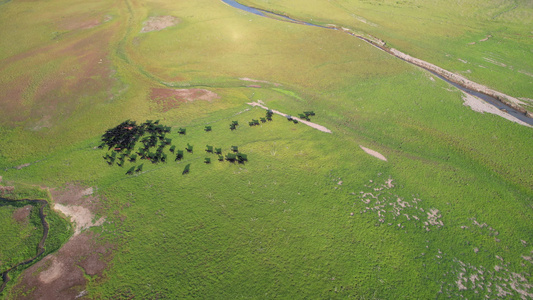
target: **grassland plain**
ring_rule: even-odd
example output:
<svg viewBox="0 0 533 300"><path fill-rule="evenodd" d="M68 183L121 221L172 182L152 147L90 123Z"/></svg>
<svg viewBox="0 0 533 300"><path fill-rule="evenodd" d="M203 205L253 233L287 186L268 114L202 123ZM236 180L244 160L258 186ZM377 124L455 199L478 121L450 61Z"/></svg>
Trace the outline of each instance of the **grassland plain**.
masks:
<svg viewBox="0 0 533 300"><path fill-rule="evenodd" d="M487 85L505 93L519 97L531 98L531 85L533 81L533 62L531 54L531 26L533 18L533 7L530 1L513 0L499 1L440 1L436 2L420 1L367 1L349 0L327 1L318 0L312 1L287 1L244 0L240 3L291 16L298 19L324 25L332 23L359 32L370 34L384 40L389 46L453 72L459 73L476 82Z"/></svg>
<svg viewBox="0 0 533 300"><path fill-rule="evenodd" d="M531 294L532 193L531 130L493 115L477 113L462 105L461 93L420 70L340 32L285 23L239 12L219 1L160 1L94 2L90 13L82 3L65 6L63 1L32 2L34 12L52 6L55 14L81 20L112 18L91 28L67 30L55 39L26 41L3 55L1 84L19 87L24 105L5 113L10 119L19 110L24 118L4 121L0 126L0 168L5 182L63 188L73 182L93 188L104 204L105 224L90 230L116 246L111 262L102 276L87 276L88 285L71 287L89 298L290 298L378 298L385 299L490 296L520 297L520 291ZM124 174L133 164L109 167L103 160L104 150L95 149L104 130L125 120L159 119L174 130L169 136L178 148L194 144L194 153L185 153L184 161L154 165L145 162L143 172L132 177ZM221 98L210 101L182 102L178 108L163 112L151 98L153 89L199 87L216 92ZM274 121L250 128L246 122L264 115L264 110L247 106L246 102L262 100L266 106L294 115L308 109L317 112L312 121L331 129L332 135L274 116ZM48 79L59 76L64 68L76 82L62 91L63 100L56 102L30 91L44 88ZM235 144L250 160L244 164L214 161L204 165L206 144L222 147L225 153ZM141 33L144 20L165 15L179 17L179 24L159 31ZM40 112L39 105L51 108L49 126L32 131L41 119L21 113L28 111ZM58 27L30 11L20 15L40 23L39 30L54 32ZM0 21L25 8L25 2L3 3ZM3 296L7 299L18 299L22 275ZM359 144L386 155L387 163L364 153ZM103 67L101 73L89 73L90 62ZM40 57L30 53L44 47L51 49ZM228 127L232 119L242 124L233 132ZM245 77L273 83L255 83L238 79ZM182 176L184 165L191 163L191 173ZM0 104L6 106L12 98L2 95ZM316 1L294 13L316 8ZM72 60L61 65L62 51ZM186 136L176 134L179 127L187 127ZM85 55L96 52L100 54L91 61ZM88 78L95 78L94 85L84 86ZM203 126L211 125L214 131L206 133ZM16 26L11 38L18 41ZM29 84L19 80L24 73ZM32 163L22 169L11 167Z"/></svg>

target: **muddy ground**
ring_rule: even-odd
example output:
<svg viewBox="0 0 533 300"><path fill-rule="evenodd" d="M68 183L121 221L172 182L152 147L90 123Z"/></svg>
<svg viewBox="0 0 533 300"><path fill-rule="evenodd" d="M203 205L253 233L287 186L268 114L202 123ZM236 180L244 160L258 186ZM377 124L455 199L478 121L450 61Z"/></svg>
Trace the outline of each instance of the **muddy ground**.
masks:
<svg viewBox="0 0 533 300"><path fill-rule="evenodd" d="M16 209L13 214L13 219L18 223L28 224L31 211L33 207L32 205L26 205L26 206Z"/></svg>
<svg viewBox="0 0 533 300"><path fill-rule="evenodd" d="M111 257L111 246L100 241L97 234L89 232L84 232L72 238L56 253L49 255L34 265L24 271L18 284L13 288L12 293L15 299L40 299L44 300L61 299L74 299L83 294L87 280L85 274L98 280L102 278L102 274L108 263Z"/></svg>
<svg viewBox="0 0 533 300"><path fill-rule="evenodd" d="M158 31L171 26L177 25L180 21L179 19L173 16L159 16L155 17L150 17L146 22L145 20L144 25L142 29L141 28L141 33L144 33L152 31Z"/></svg>
<svg viewBox="0 0 533 300"><path fill-rule="evenodd" d="M74 299L83 297L88 276L93 280L103 280L102 274L111 259L113 249L111 243L104 241L98 234L85 229L94 226L100 226L106 218L102 217L95 221L95 215L102 210L102 204L99 197L93 195L94 189L76 184L68 184L67 186L50 190L54 204L66 209L67 215L74 223L76 232L71 239L56 252L47 256L23 272L18 284L14 286L10 293L13 299ZM23 207L16 211L17 219L22 219L30 211Z"/></svg>

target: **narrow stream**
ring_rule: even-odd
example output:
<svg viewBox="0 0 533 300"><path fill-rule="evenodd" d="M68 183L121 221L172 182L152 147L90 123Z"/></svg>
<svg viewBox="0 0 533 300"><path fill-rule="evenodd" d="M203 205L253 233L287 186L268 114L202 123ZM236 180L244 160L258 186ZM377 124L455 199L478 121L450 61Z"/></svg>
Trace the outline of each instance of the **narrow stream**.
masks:
<svg viewBox="0 0 533 300"><path fill-rule="evenodd" d="M29 264L33 262L41 256L46 251L44 246L48 235L49 229L49 225L46 220L46 216L44 212L44 208L49 204L46 200L31 200L27 199L21 200L11 200L0 197L0 206L9 205L13 204L15 202L19 203L21 202L31 204L40 204L39 211L39 215L43 229L43 235L37 247L37 254L33 257L28 259L13 266L0 274L2 278L3 283L0 287L0 294L3 291L10 279L8 274L11 271L21 266Z"/></svg>
<svg viewBox="0 0 533 300"><path fill-rule="evenodd" d="M506 112L512 116L530 125L533 125L533 118L528 117L523 113L505 104L494 97L475 91L451 81L431 70L426 69L409 61L401 59L409 63L417 66L429 72L464 92L476 97L497 108ZM317 27L334 30L340 30L335 27L328 27L309 23L293 19L288 17L264 10L246 6L237 2L234 0L223 0L221 1L231 6L253 14L278 20L283 21L304 25ZM364 41L377 48L390 54L389 52L379 47L367 39L353 34L349 34Z"/></svg>

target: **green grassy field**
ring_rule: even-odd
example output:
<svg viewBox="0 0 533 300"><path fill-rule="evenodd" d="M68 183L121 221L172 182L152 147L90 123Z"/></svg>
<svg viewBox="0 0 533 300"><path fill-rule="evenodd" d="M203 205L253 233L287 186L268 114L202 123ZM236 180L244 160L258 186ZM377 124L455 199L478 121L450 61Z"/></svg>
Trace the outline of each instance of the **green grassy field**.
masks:
<svg viewBox="0 0 533 300"><path fill-rule="evenodd" d="M89 229L114 246L110 262L102 275L85 275L86 285L71 287L78 293L86 291L85 297L99 299L170 299L185 298L228 299L313 298L402 299L502 297L519 298L521 292L531 295L533 170L531 129L493 115L476 113L462 104L461 93L435 77L341 32L280 22L239 11L219 1L145 1L69 3L59 0L28 3L15 0L0 5L0 23L11 28L0 41L0 170L4 185L63 188L72 183L94 188L100 204L97 215L107 218L103 225ZM499 14L490 25L482 21L499 13L505 5L490 3L459 17L453 5L411 2L315 1L270 1L243 2L322 24L335 23L380 37L396 48L456 72L464 66L457 57L487 68L472 67L467 77L518 97L531 98L531 78L517 70L533 73L526 37L513 37L517 31L527 35L528 21L510 17L531 10L526 3L507 13ZM172 127L172 144L183 151L188 142L195 147L182 161L154 164L144 161L144 171L131 177L124 173L141 162L109 167L102 158L106 151L96 148L104 131L128 119L140 122L151 119ZM154 89L200 88L215 92L220 97L209 101L181 101L176 108L164 111L153 98ZM264 116L265 112L246 103L261 100L270 108L292 115L311 109L317 114L311 121L331 129L331 135L275 115L272 121L251 128L246 122ZM204 152L206 144L221 147L226 154L234 144L249 157L245 164L216 161L215 155ZM26 244L24 230L8 219L14 209L1 209L2 224L11 244ZM174 15L181 22L160 31L139 33L148 17ZM24 277L38 274L17 274L1 297L19 299ZM507 54L497 59L514 70L481 62L487 52ZM67 226L56 226L55 244L62 244L71 232ZM388 161L382 161L363 152L360 145L382 153ZM241 124L235 131L228 130L232 119ZM486 35L494 36L487 41L467 44ZM15 248L1 245L2 256ZM179 127L187 128L186 136L176 133ZM250 78L268 82L249 82L238 78ZM36 28L15 25L28 21ZM186 164L190 164L190 173L181 174ZM205 125L212 125L212 132L204 132ZM29 167L13 168L30 162Z"/></svg>
<svg viewBox="0 0 533 300"><path fill-rule="evenodd" d="M351 0L329 1L309 1L243 0L244 4L288 15L298 19L320 24L334 24L372 35L385 41L388 45L413 56L432 63L450 71L458 73L472 80L517 97L531 98L530 89L533 79L533 61L531 55L531 26L533 18L533 7L530 1L515 0L495 1L444 1L432 2L415 0L411 1L357 1Z"/></svg>

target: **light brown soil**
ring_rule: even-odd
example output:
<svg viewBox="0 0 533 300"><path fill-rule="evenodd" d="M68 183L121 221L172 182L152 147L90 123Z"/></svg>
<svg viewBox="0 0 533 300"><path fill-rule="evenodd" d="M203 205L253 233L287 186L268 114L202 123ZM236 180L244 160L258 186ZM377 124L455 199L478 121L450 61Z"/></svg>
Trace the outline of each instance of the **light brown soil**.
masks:
<svg viewBox="0 0 533 300"><path fill-rule="evenodd" d="M292 116L292 118L297 120L301 123L326 133L331 133L331 130L330 130L323 126L318 124L314 123ZM262 108L266 110L270 109L269 108L263 105L261 100L258 100L258 102L247 103L248 105L261 107ZM276 110L272 110L273 113L280 115L285 117L287 115Z"/></svg>
<svg viewBox="0 0 533 300"><path fill-rule="evenodd" d="M175 89L153 88L150 96L151 100L157 104L160 111L165 112L179 107L181 103L191 102L199 100L206 101L212 101L221 97L217 93L204 89Z"/></svg>
<svg viewBox="0 0 533 300"><path fill-rule="evenodd" d="M74 19L66 21L64 21L61 27L61 29L66 30L67 30L88 29L93 28L101 24L101 18L93 18L95 19L82 20L78 19Z"/></svg>
<svg viewBox="0 0 533 300"><path fill-rule="evenodd" d="M12 292L13 298L20 299L38 299L42 300L55 299L74 299L83 292L87 281L84 276L84 274L91 276L101 277L111 257L111 245L101 243L95 234L85 232L72 238L56 253L49 255L23 272L19 283L13 288Z"/></svg>
<svg viewBox="0 0 533 300"><path fill-rule="evenodd" d="M15 167L15 169L20 170L23 168L27 167L31 165L30 163L26 163Z"/></svg>
<svg viewBox="0 0 533 300"><path fill-rule="evenodd" d="M241 78L239 78L240 80L253 82L257 83L261 83L272 84L275 86L281 86L281 84L277 83L273 83L268 81L262 80L253 79L245 77Z"/></svg>
<svg viewBox="0 0 533 300"><path fill-rule="evenodd" d="M104 216L95 221L95 214L100 208L99 198L92 196L93 192L93 188L89 188L73 184L68 184L65 188L59 189L54 189L50 190L52 197L54 200L54 209L61 212L70 218L75 224L75 236L80 234L85 229L90 227L102 225L105 220Z"/></svg>
<svg viewBox="0 0 533 300"><path fill-rule="evenodd" d="M11 121L16 123L24 120L26 116L23 112L24 105L23 104L23 94L25 89L30 83L30 75L26 76L20 76L15 78L15 82L18 82L18 84L2 85L0 83L0 99L3 99L0 102L0 124L9 124L8 121Z"/></svg>
<svg viewBox="0 0 533 300"><path fill-rule="evenodd" d="M102 225L105 220L102 216L99 220L94 220L95 216L90 210L82 206L73 205L69 206L65 206L57 203L54 205L54 209L57 210L70 217L75 224L75 231L74 235L77 235L81 233L81 231L90 227Z"/></svg>
<svg viewBox="0 0 533 300"><path fill-rule="evenodd" d="M56 188L50 189L50 192L55 203L56 203L68 206L69 205L77 205L82 206L89 209L94 212L97 212L99 201L98 197L92 196L93 190L92 188L87 188L87 187L72 183L68 183L65 187L60 188Z"/></svg>
<svg viewBox="0 0 533 300"><path fill-rule="evenodd" d="M376 151L373 150L360 145L360 148L366 152L366 153L379 159L385 161L387 161L386 157Z"/></svg>
<svg viewBox="0 0 533 300"><path fill-rule="evenodd" d="M492 36L493 35L487 35L486 37L478 41L483 42L488 41Z"/></svg>
<svg viewBox="0 0 533 300"><path fill-rule="evenodd" d="M172 16L158 16L156 17L151 17L146 21L144 23L144 27L141 29L141 33L144 33L154 31L158 31L168 27L176 25L180 22L179 18Z"/></svg>
<svg viewBox="0 0 533 300"><path fill-rule="evenodd" d="M464 105L471 107L472 110L483 113L489 113L497 115L516 123L525 126L529 127L533 127L530 125L513 116L508 113L504 112L480 99L469 94L463 92L463 97Z"/></svg>
<svg viewBox="0 0 533 300"><path fill-rule="evenodd" d="M26 225L29 221L29 216L33 207L32 205L26 205L26 206L16 209L13 214L13 218L16 222L21 223L25 223Z"/></svg>
<svg viewBox="0 0 533 300"><path fill-rule="evenodd" d="M15 189L14 186L0 186L0 196L4 196L4 195L12 193L14 190Z"/></svg>

